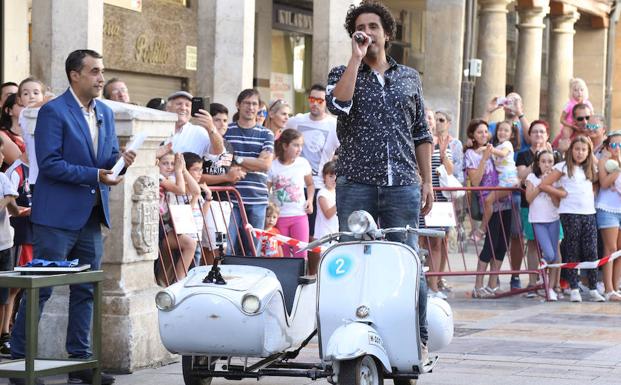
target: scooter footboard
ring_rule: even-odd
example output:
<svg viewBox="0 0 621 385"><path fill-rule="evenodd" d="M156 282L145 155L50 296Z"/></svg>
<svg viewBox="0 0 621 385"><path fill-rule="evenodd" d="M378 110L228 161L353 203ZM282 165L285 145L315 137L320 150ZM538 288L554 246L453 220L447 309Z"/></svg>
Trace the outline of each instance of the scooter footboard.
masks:
<svg viewBox="0 0 621 385"><path fill-rule="evenodd" d="M356 322L351 322L337 328L330 337L327 346L324 360L331 361L337 361L350 360L365 355L369 355L373 356L379 360L387 373L392 373L392 368L382 339L379 335L372 327L367 324Z"/></svg>

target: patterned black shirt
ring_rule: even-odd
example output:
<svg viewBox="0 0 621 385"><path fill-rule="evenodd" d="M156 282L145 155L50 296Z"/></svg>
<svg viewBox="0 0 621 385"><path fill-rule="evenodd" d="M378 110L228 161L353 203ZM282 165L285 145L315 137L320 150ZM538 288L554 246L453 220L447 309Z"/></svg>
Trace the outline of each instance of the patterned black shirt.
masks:
<svg viewBox="0 0 621 385"><path fill-rule="evenodd" d="M420 180L414 147L421 144L433 142L424 115L424 104L420 76L416 70L399 64L392 58L388 56L389 69L384 73L384 78L363 62L358 71L353 99L349 101L336 100L332 92L345 70L345 66L336 67L331 70L328 79L326 99L328 110L338 117L337 134L341 144L337 165L337 175L346 176L348 180L359 183L381 186L420 184Z"/></svg>

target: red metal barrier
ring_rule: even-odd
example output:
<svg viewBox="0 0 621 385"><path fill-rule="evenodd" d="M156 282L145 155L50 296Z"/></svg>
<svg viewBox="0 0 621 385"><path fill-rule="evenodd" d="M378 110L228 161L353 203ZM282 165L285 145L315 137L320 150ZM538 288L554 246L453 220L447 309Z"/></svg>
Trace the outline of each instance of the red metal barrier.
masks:
<svg viewBox="0 0 621 385"><path fill-rule="evenodd" d="M225 252L233 250L229 229L233 227L243 255L257 255L254 243L250 241L250 250L246 250L244 244L241 240L241 231L252 240L252 234L246 227L248 221L240 194L234 187L226 186L214 186L210 188L214 199L204 205L201 216L202 226L192 221L197 232L177 234L177 230L181 225L175 226L174 219L170 212L170 207L179 203L175 202L169 202L167 193L164 197L164 215L160 214L160 233L165 232L160 236L159 249L159 256L155 266L155 274L156 282L161 286L167 286L183 278L192 265L209 265L213 263L214 257L218 256L221 250ZM237 223L236 217L232 215L233 201L239 202L241 217L241 223ZM182 203L189 201L189 197L175 197ZM189 218L184 218L184 228L188 225ZM188 258L192 253L192 259Z"/></svg>
<svg viewBox="0 0 621 385"><path fill-rule="evenodd" d="M503 191L520 192L520 188L486 187L465 187L461 188L434 188L434 191L467 191L464 197L457 199L452 199L453 211L456 219L457 245L457 253L461 255L461 266L451 266L448 256L448 236L441 240L440 250L430 239L421 236L421 246L427 248L430 252L427 262L429 270L426 274L431 286L436 287L436 281L445 276L489 276L534 274L538 276L541 283L523 288L497 293L494 297L500 297L517 294L544 289L547 299L549 286L547 270L539 267L538 261L542 256L536 241L528 243L535 246L536 261L531 261L530 266L526 266L528 261L520 217L520 209L510 193L509 197L511 212L511 219L507 224L502 215L498 214L500 230L487 227L483 241L494 234L500 233L503 237L502 241L509 256L509 262L517 256L511 256L511 230L507 231L506 226L512 226L512 222L520 228L515 232L520 235L512 242L519 242L519 257L523 261L521 269L503 269L501 264L499 271L478 271L471 266L474 257L476 257L475 267L477 265L482 251L480 241L471 236L472 232L476 225L472 215L472 201L475 192L494 191ZM492 246L492 261L497 257ZM501 204L498 198L494 204ZM508 237L503 236L508 233ZM437 256L438 251L441 255Z"/></svg>

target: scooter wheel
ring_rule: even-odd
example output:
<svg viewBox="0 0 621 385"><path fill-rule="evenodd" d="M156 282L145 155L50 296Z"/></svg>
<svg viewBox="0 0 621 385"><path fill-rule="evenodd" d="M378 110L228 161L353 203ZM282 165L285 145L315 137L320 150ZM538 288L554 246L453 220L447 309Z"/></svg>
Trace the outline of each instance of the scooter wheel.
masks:
<svg viewBox="0 0 621 385"><path fill-rule="evenodd" d="M212 377L201 377L194 374L192 370L193 366L193 359L200 360L204 359L207 360L207 357L193 356L188 356L184 355L182 358L182 371L184 383L186 385L210 385L212 381Z"/></svg>
<svg viewBox="0 0 621 385"><path fill-rule="evenodd" d="M383 385L383 372L381 367L378 367L377 363L373 357L368 355L367 355L351 360L341 361L339 366L338 383L340 385Z"/></svg>

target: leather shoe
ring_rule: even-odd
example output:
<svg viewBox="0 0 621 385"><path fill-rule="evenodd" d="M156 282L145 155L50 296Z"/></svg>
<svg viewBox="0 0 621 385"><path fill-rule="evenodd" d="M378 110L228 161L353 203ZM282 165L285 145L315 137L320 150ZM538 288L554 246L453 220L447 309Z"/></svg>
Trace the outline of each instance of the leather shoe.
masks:
<svg viewBox="0 0 621 385"><path fill-rule="evenodd" d="M25 385L26 381L26 379L22 378L9 378L9 384L16 385ZM44 382L39 378L35 378L35 385L44 385Z"/></svg>
<svg viewBox="0 0 621 385"><path fill-rule="evenodd" d="M85 369L80 371L70 372L68 376L68 384L92 384L93 376L93 369ZM109 385L115 383L115 377L112 376L103 372L101 374L101 385Z"/></svg>

